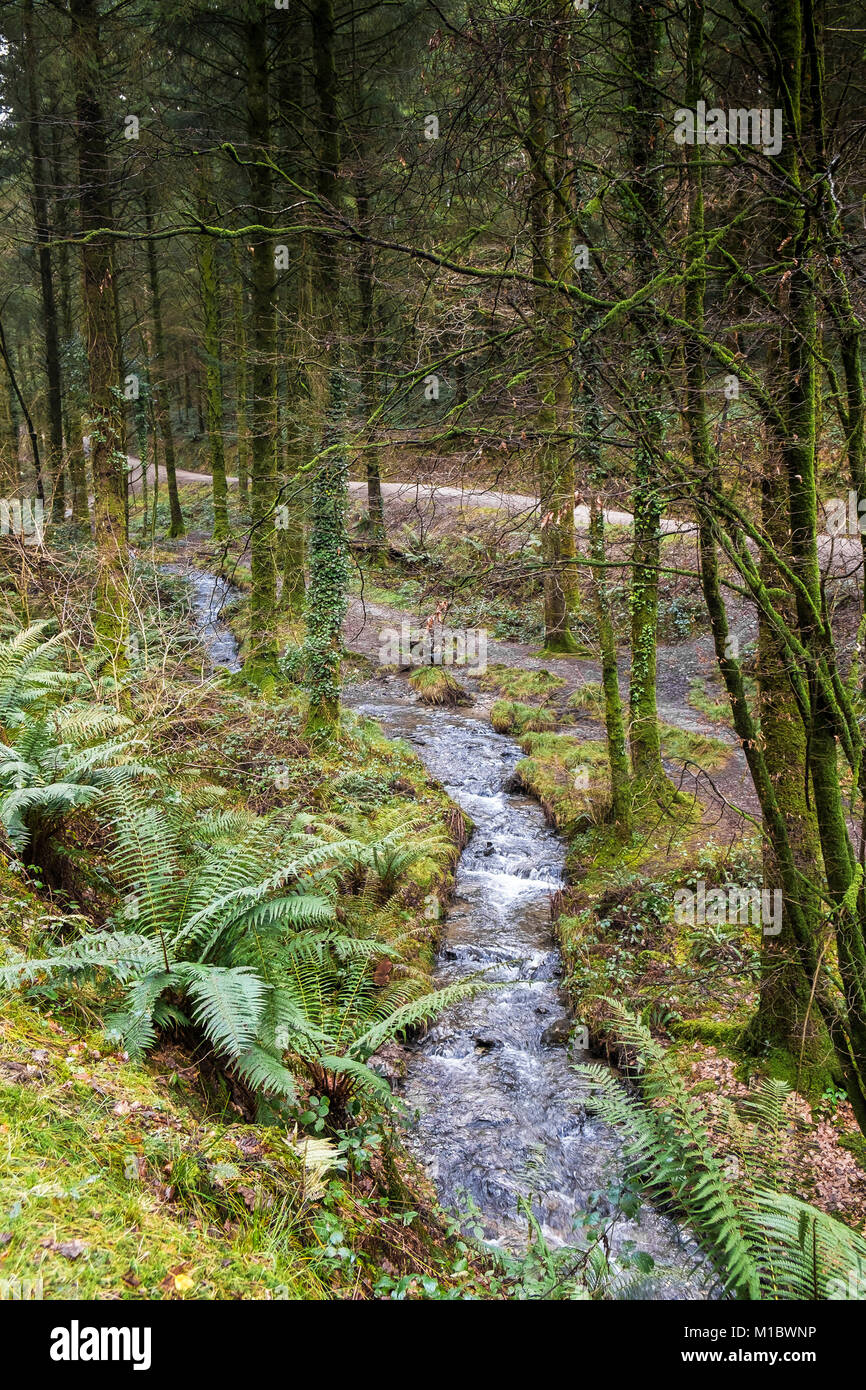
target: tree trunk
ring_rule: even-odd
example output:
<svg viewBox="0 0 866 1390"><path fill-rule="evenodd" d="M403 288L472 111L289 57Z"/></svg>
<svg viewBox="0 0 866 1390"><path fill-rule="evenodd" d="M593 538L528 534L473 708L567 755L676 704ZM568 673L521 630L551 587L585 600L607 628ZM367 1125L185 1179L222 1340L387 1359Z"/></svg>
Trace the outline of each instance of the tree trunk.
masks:
<svg viewBox="0 0 866 1390"><path fill-rule="evenodd" d="M52 518L61 524L65 518L65 497L63 455L63 399L59 347L59 323L53 283L47 172L43 151L41 121L41 94L39 82L38 59L32 27L33 9L32 0L28 0L24 18L23 32L29 108L28 119L34 216L39 265L45 368L47 391L49 447L47 461L50 472L52 492Z"/></svg>
<svg viewBox="0 0 866 1390"><path fill-rule="evenodd" d="M579 607L574 519L575 485L573 397L574 312L568 297L555 293L552 302L552 345L555 355L556 384L555 389L556 447L551 460L556 464L548 505L555 518L546 530L554 568L549 581L556 588L550 597L551 629L544 646L557 652L577 650L571 629ZM572 92L569 37L573 22L573 10L569 0L558 0L553 10L558 23L552 39L550 74L552 141L551 174L556 194L551 241L553 279L558 286L574 279L574 154L572 132Z"/></svg>
<svg viewBox="0 0 866 1390"><path fill-rule="evenodd" d="M367 242L362 242L357 255L356 268L360 309L360 356L361 410L368 417L375 411L378 401L376 374L376 341L374 303L374 263L372 246ZM371 440L365 450L365 462L369 537L372 542L384 542L386 537L383 500L377 450ZM369 195L364 175L359 172L355 180L355 197L359 225L369 231Z"/></svg>
<svg viewBox="0 0 866 1390"><path fill-rule="evenodd" d="M147 256L153 330L154 362L151 376L154 410L163 447L170 515L169 537L176 538L185 534L185 527L178 490L174 441L166 379L168 365L165 346L156 246L153 236L153 209L149 193L145 192L143 199L147 234Z"/></svg>
<svg viewBox="0 0 866 1390"><path fill-rule="evenodd" d="M236 423L237 445L237 467L239 491L242 505L247 504L249 489L248 467L249 455L249 437L247 413L247 393L246 336L244 316L244 283L241 269L238 239L231 240L232 269L232 298L235 358ZM187 402L189 399L189 381L187 373L186 380Z"/></svg>
<svg viewBox="0 0 866 1390"><path fill-rule="evenodd" d="M629 839L633 823L631 777L625 723L619 687L616 644L608 597L605 569L604 513L601 501L593 491L590 506L589 538L590 558L593 563L592 582L600 646L608 756L611 788L611 805L613 822L621 838Z"/></svg>
<svg viewBox="0 0 866 1390"><path fill-rule="evenodd" d="M663 441L662 419L655 405L660 358L655 348L640 346L641 324L637 321L633 357L637 369L634 390L636 443L633 474L633 573L631 603L630 739L633 769L637 780L654 785L663 779L656 701L658 602L658 570L660 559L660 514L658 463ZM656 270L652 244L658 233L662 195L657 144L660 122L657 112L656 85L660 43L660 22L657 9L646 0L630 0L629 33L629 64L631 75L629 118L630 171L628 216L637 283L646 284Z"/></svg>
<svg viewBox="0 0 866 1390"><path fill-rule="evenodd" d="M0 364L0 438L0 496L9 499L18 497L20 489L19 435L16 404L10 377L4 365Z"/></svg>
<svg viewBox="0 0 866 1390"><path fill-rule="evenodd" d="M561 214L555 231L552 219L553 202L547 156L551 130L550 107L550 79L543 42L534 39L530 47L527 99L529 117L525 140L530 167L531 191L530 219L533 257L535 337L537 357L536 376L540 401L537 417L539 440L538 460L544 590L545 651L555 654L577 650L569 625L573 579L574 542L573 538L574 468L563 457L564 448L570 457L570 431L564 442L559 428L565 413L570 416L571 367L563 334L563 309L553 279L564 271L562 261L570 242L570 228L563 229Z"/></svg>
<svg viewBox="0 0 866 1390"><path fill-rule="evenodd" d="M267 678L277 656L273 630L276 601L275 517L277 482L275 426L276 373L275 368L276 340L275 305L276 287L273 238L259 235L253 240L251 324L252 354L252 399L249 406L252 441L251 474L251 550L250 647L248 663L255 676ZM272 176L265 162L269 154L270 136L269 89L266 25L263 18L247 24L247 130L252 162L249 168L251 202L258 222L268 227L272 213Z"/></svg>
<svg viewBox="0 0 866 1390"><path fill-rule="evenodd" d="M203 313L203 346L205 370L209 455L214 513L213 540L224 540L229 533L227 491L222 412L222 348L216 239L209 235L203 235L198 240L199 279ZM206 180L203 166L201 175L200 198L200 214L204 222L208 220L208 201L206 193Z"/></svg>
<svg viewBox="0 0 866 1390"><path fill-rule="evenodd" d="M59 243L56 258L59 284L62 333L68 363L63 396L63 428L71 493L72 520L75 524L89 529L90 525L86 454L84 449L82 419L76 358L79 336L74 326L72 277L70 261L71 251L65 240L69 232L68 202L64 194L66 180L59 128L55 125L52 131L52 176L56 192L55 214L56 230Z"/></svg>
<svg viewBox="0 0 866 1390"><path fill-rule="evenodd" d="M343 443L344 386L342 373L339 300L339 270L332 240L325 231L318 239L317 279L314 288L315 312L321 327L324 363L325 424L320 457L312 482L310 549L310 583L307 599L307 625L306 646L310 728L330 725L340 717L340 663L348 574L348 549L345 531L347 467ZM340 158L333 0L315 0L312 12L313 45L315 56L315 83L321 133L317 189L326 220L329 210L337 207L339 195L338 175Z"/></svg>
<svg viewBox="0 0 866 1390"><path fill-rule="evenodd" d="M94 532L99 562L94 626L97 646L103 655L103 669L119 673L125 668L128 625L128 561L126 527L126 475L118 397L118 349L112 285L113 266L110 239L96 235L82 245L84 332L88 360L89 386L90 446L94 485ZM70 9L76 90L76 134L78 148L81 228L84 235L113 226L105 124L100 101L102 65L97 0L71 0Z"/></svg>

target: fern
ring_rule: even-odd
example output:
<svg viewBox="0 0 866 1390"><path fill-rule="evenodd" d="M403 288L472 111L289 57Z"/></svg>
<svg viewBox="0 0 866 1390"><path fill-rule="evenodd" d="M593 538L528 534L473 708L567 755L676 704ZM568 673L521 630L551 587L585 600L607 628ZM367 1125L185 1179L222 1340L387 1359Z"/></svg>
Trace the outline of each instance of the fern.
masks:
<svg viewBox="0 0 866 1390"><path fill-rule="evenodd" d="M50 700L59 700L68 687L70 678L63 672L55 669L64 641L62 634L44 640L44 634L51 624L44 621L35 623L0 643L0 728L6 736L23 723L25 716Z"/></svg>
<svg viewBox="0 0 866 1390"><path fill-rule="evenodd" d="M290 1029L286 1044L300 1066L306 1068L315 1091L330 1098L330 1120L337 1125L354 1093L387 1090L386 1082L366 1063L385 1042L401 1037L412 1028L428 1022L459 1001L473 996L481 989L497 987L474 978L431 992L409 975L400 975L382 987L374 982L371 954L341 953L339 943L321 940L310 942L300 939L295 950L281 960L278 999Z"/></svg>
<svg viewBox="0 0 866 1390"><path fill-rule="evenodd" d="M260 976L246 967L203 966L195 963L185 963L175 972L186 982L186 991L192 1002L193 1016L219 1051L234 1059L243 1053L257 1038L267 986Z"/></svg>
<svg viewBox="0 0 866 1390"><path fill-rule="evenodd" d="M0 743L0 821L18 854L27 854L32 863L42 863L46 843L65 817L80 806L91 805L117 787L147 777L156 777L156 770L140 756L146 746L143 739L136 735L131 721L109 710L71 704L25 720L9 729L6 744Z"/></svg>
<svg viewBox="0 0 866 1390"><path fill-rule="evenodd" d="M722 1120L741 1157L740 1174L736 1181L729 1179L711 1141L706 1113L699 1100L691 1096L671 1059L640 1022L614 1001L607 1000L618 1039L636 1051L640 1072L640 1097L634 1100L607 1068L587 1064L577 1068L592 1084L591 1108L626 1135L625 1156L630 1175L656 1200L674 1204L686 1219L715 1266L726 1294L749 1299L787 1299L839 1297L850 1272L866 1269L866 1240L831 1217L799 1199L774 1191L768 1182L786 1123L787 1086L777 1081L763 1083L743 1107L752 1132L748 1132L730 1104Z"/></svg>
<svg viewBox="0 0 866 1390"><path fill-rule="evenodd" d="M40 987L83 974L106 978L123 993L106 1026L136 1056L154 1044L159 1027L192 1021L225 1064L250 1087L288 1100L296 1091L292 1071L305 1070L315 1085L332 1096L336 1112L353 1091L373 1092L388 1088L366 1063L375 1049L480 987L468 981L435 993L426 992L407 970L398 970L383 988L374 981L375 965L386 957L398 966L400 948L342 930L334 917L337 885L366 847L343 834L324 839L310 833L307 821L254 817L243 813L209 812L193 823L169 801L147 800L135 788L123 783L107 792L102 803L112 825L110 875L124 897L106 933L92 933L42 959L18 962L0 973L0 984Z"/></svg>
<svg viewBox="0 0 866 1390"><path fill-rule="evenodd" d="M276 1058L268 1050L253 1044L243 1053L234 1059L235 1069L240 1077L254 1090L276 1095L287 1101L294 1101L297 1096L297 1085L292 1073Z"/></svg>
<svg viewBox="0 0 866 1390"><path fill-rule="evenodd" d="M400 810L385 809L370 821L357 814L341 816L339 824L310 822L327 838L340 843L349 862L347 881L350 888L365 887L371 890L374 899L383 902L388 900L412 868L428 877L452 857L455 851L452 841L440 831L431 830L426 820L416 817L407 820Z"/></svg>

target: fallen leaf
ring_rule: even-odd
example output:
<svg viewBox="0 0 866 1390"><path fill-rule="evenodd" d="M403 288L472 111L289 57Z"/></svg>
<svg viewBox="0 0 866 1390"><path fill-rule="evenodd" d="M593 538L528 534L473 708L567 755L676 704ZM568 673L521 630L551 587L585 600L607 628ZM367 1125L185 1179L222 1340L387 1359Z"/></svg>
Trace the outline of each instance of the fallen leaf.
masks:
<svg viewBox="0 0 866 1390"><path fill-rule="evenodd" d="M52 1248L59 1254L65 1258L72 1260L76 1259L86 1253L88 1247L85 1243L79 1240L52 1244Z"/></svg>

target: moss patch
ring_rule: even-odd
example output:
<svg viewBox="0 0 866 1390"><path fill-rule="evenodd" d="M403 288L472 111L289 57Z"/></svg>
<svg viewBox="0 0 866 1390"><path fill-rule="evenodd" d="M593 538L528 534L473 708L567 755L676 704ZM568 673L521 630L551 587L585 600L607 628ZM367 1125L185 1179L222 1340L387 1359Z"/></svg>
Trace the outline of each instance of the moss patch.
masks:
<svg viewBox="0 0 866 1390"><path fill-rule="evenodd" d="M572 693L567 702L567 707L571 710L585 712L596 720L603 721L605 717L605 705L603 688L599 682L585 682Z"/></svg>
<svg viewBox="0 0 866 1390"><path fill-rule="evenodd" d="M509 701L525 701L534 697L540 700L546 700L555 692L564 686L564 680L544 669L536 670L524 670L499 663L492 663L481 677L479 683L483 689L496 690Z"/></svg>
<svg viewBox="0 0 866 1390"><path fill-rule="evenodd" d="M672 761L696 763L706 771L717 769L725 765L733 754L732 746L720 740L667 724L660 724L660 739L662 756Z"/></svg>

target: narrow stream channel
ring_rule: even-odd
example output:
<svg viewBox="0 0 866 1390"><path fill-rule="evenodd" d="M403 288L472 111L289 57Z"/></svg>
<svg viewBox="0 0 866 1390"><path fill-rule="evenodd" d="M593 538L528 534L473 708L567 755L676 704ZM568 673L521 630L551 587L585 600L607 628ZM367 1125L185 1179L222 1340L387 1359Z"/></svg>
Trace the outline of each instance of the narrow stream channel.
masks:
<svg viewBox="0 0 866 1390"><path fill-rule="evenodd" d="M604 1192L619 1169L620 1136L586 1112L587 1084L571 1063L589 1059L564 1042L569 1020L561 985L562 961L550 926L549 897L563 882L564 846L533 799L504 790L522 753L518 744L495 732L487 720L421 705L397 677L347 689L344 702L359 713L377 719L390 737L406 739L452 799L471 816L475 829L458 863L454 896L443 932L435 976L441 985L481 971L504 986L456 1006L431 1027L424 1039L407 1049L408 1067L400 1093L417 1119L409 1138L446 1207L462 1209L467 1195L479 1212L487 1239L518 1252L526 1246L527 1222L518 1212L518 1198L527 1196L550 1244L561 1245L573 1242L575 1221L594 1193ZM611 1242L614 1253L627 1241L653 1256L656 1265L641 1294L648 1299L706 1299L707 1266L674 1222L645 1204L636 1218L616 1221ZM200 571L187 575L195 582L193 606L213 663L237 668L237 646L217 616L228 591L215 589L215 578Z"/></svg>

